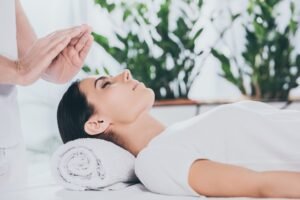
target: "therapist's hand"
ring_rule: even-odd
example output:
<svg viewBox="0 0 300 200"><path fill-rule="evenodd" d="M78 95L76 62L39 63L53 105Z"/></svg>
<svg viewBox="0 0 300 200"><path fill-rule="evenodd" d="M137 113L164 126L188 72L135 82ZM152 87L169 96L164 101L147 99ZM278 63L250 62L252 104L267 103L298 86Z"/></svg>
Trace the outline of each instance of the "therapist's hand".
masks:
<svg viewBox="0 0 300 200"><path fill-rule="evenodd" d="M84 29L83 33L77 37L73 38L67 46L53 61L43 74L42 78L45 80L56 83L65 83L75 76L82 67L85 59L91 47L93 40L91 33L92 29L88 25L83 25Z"/></svg>
<svg viewBox="0 0 300 200"><path fill-rule="evenodd" d="M80 26L76 27L63 30L57 31L37 40L32 46L25 54L22 58L19 59L16 65L17 72L16 81L19 85L29 85L31 84L41 77L41 76L45 71L53 62L57 57L68 45L72 39L76 38L80 35L85 31L84 27Z"/></svg>

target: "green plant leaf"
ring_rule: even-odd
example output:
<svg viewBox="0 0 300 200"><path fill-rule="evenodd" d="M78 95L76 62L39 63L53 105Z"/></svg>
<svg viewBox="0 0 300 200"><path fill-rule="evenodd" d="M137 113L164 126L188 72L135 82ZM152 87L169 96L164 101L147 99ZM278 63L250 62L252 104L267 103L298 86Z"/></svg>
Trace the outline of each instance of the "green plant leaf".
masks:
<svg viewBox="0 0 300 200"><path fill-rule="evenodd" d="M123 21L126 21L127 18L132 15L132 14L131 10L128 9L127 8L123 14Z"/></svg>
<svg viewBox="0 0 300 200"><path fill-rule="evenodd" d="M108 12L112 12L115 8L115 4L113 3L108 3L107 0L94 0L95 3L99 5L103 8L105 8Z"/></svg>
<svg viewBox="0 0 300 200"><path fill-rule="evenodd" d="M241 13L237 13L237 14L231 16L231 18L232 22L239 18L241 15Z"/></svg>
<svg viewBox="0 0 300 200"><path fill-rule="evenodd" d="M94 32L92 32L93 38L94 36L94 41L104 48L106 50L108 50L110 47L109 43L107 38Z"/></svg>
<svg viewBox="0 0 300 200"><path fill-rule="evenodd" d="M104 71L106 75L110 75L110 74L109 70L105 67L103 66Z"/></svg>
<svg viewBox="0 0 300 200"><path fill-rule="evenodd" d="M85 64L82 68L83 71L87 73L90 73L91 71L90 67L86 65Z"/></svg>
<svg viewBox="0 0 300 200"><path fill-rule="evenodd" d="M292 19L291 19L288 27L289 27L293 34L295 35L298 28L298 23Z"/></svg>
<svg viewBox="0 0 300 200"><path fill-rule="evenodd" d="M295 12L295 4L292 0L290 3L290 9L292 16Z"/></svg>
<svg viewBox="0 0 300 200"><path fill-rule="evenodd" d="M201 8L202 8L203 4L203 0L198 0L198 7Z"/></svg>
<svg viewBox="0 0 300 200"><path fill-rule="evenodd" d="M196 33L192 40L193 40L194 43L196 39L200 36L204 29L205 28L200 28Z"/></svg>
<svg viewBox="0 0 300 200"><path fill-rule="evenodd" d="M230 60L223 54L219 52L213 48L211 51L212 55L215 57L221 62L221 66L224 73L224 77L231 82L235 84L237 84L236 78L233 75L231 71L231 69Z"/></svg>
<svg viewBox="0 0 300 200"><path fill-rule="evenodd" d="M296 66L298 67L298 71L300 71L300 56L299 53L296 57Z"/></svg>

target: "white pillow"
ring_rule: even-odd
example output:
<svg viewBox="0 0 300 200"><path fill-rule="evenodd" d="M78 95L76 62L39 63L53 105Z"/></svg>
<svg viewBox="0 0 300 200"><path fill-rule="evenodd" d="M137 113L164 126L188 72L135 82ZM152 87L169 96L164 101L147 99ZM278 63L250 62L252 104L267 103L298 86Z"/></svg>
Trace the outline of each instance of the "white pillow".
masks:
<svg viewBox="0 0 300 200"><path fill-rule="evenodd" d="M134 171L134 167L135 157L128 151L110 142L100 139L83 138L72 141L60 146L53 155L51 160L52 172L55 179L67 189L78 190L108 190L106 189L114 190L121 189L137 182L137 178Z"/></svg>

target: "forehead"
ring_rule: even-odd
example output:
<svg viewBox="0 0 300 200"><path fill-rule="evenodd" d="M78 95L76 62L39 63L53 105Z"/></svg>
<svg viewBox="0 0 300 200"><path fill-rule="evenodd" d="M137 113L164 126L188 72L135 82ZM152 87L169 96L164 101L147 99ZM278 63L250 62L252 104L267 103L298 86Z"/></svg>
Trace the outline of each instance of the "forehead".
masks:
<svg viewBox="0 0 300 200"><path fill-rule="evenodd" d="M90 77L86 78L80 81L79 86L79 90L83 93L88 97L91 93L93 93L95 89L94 86L95 80L98 78L96 77Z"/></svg>
<svg viewBox="0 0 300 200"><path fill-rule="evenodd" d="M91 87L93 87L94 83L97 78L98 77L89 77L87 78L86 78L80 81L79 88L84 91L88 88Z"/></svg>

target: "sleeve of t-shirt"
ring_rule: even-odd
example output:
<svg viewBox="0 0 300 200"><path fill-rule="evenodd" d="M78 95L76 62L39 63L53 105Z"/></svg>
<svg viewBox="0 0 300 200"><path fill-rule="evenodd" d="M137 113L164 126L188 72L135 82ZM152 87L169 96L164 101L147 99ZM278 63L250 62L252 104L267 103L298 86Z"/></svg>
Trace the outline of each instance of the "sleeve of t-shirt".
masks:
<svg viewBox="0 0 300 200"><path fill-rule="evenodd" d="M198 159L204 159L194 153L191 149L180 147L153 146L151 147L147 147L139 153L136 159L135 164L135 172L140 181L144 184L147 189L153 192L161 194L170 195L195 196L200 197L201 195L196 192L189 186L188 181L189 170L193 162Z"/></svg>

